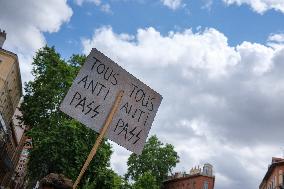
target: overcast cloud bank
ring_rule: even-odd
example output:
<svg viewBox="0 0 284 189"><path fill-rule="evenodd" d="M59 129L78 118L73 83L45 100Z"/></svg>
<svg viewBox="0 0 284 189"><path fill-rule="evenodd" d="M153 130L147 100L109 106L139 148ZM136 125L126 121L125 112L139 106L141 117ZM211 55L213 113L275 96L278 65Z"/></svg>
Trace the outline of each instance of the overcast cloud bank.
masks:
<svg viewBox="0 0 284 189"><path fill-rule="evenodd" d="M12 51L18 55L20 61L20 65L22 76L22 80L25 82L32 79L31 73L31 68L32 56L34 56L35 51L47 44L43 33L46 32L51 33L59 31L62 24L69 21L73 13L72 9L67 5L67 0L60 0L38 1L28 0L24 1L12 0L7 1L1 1L0 11L1 13L0 21L0 25L1 29L5 29L7 33L7 40L4 45L4 49L5 48Z"/></svg>

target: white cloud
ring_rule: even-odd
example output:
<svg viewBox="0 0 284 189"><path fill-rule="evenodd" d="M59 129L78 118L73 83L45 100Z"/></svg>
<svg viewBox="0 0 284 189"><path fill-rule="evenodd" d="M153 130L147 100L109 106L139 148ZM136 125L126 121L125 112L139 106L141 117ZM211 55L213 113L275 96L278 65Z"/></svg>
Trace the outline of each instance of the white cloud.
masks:
<svg viewBox="0 0 284 189"><path fill-rule="evenodd" d="M197 70L208 70L209 76L212 77L217 77L226 74L226 69L231 66L237 63L240 57L235 53L234 49L228 46L226 37L221 33L214 29L209 29L201 33L193 34L191 30L186 30L182 33L176 33L170 32L168 36L163 37L160 33L153 28L143 29L139 29L136 38L138 42L132 41L133 37L126 34L115 35L109 27L99 28L95 33L95 38L87 40L83 40L83 44L85 48L85 54L95 44L103 44L107 37L110 44L105 45L105 47L111 46L115 48L108 49L115 53L117 47L123 47L123 49L127 49L130 51L121 52L120 57L127 58L130 62L135 59L139 59L139 63L144 64L150 67L163 66L163 67L177 65L175 64L182 65L186 67L181 73L184 75L190 76L192 69ZM216 44L216 48L208 45L206 46L203 44L209 44L212 43ZM189 55L193 60L190 62L186 62ZM135 56L129 56L129 54L135 54ZM169 53L167 57L164 53ZM192 43L188 43L189 40ZM145 52L147 55L145 58Z"/></svg>
<svg viewBox="0 0 284 189"><path fill-rule="evenodd" d="M278 34L271 34L268 39L269 41L274 42L283 43L284 41L284 34L280 33Z"/></svg>
<svg viewBox="0 0 284 189"><path fill-rule="evenodd" d="M101 7L101 11L106 12L104 13L112 14L112 12L110 4L106 3L108 4L103 4Z"/></svg>
<svg viewBox="0 0 284 189"><path fill-rule="evenodd" d="M18 54L22 75L22 81L29 81L32 77L30 72L31 68L32 57L37 49L38 49L45 45L46 42L44 37L43 32L57 32L60 28L63 23L68 22L72 14L72 10L67 4L66 0L35 1L31 0L22 1L14 0L10 0L1 2L0 11L1 12L0 23L1 29L6 30L7 34L7 39L4 44L4 48Z"/></svg>
<svg viewBox="0 0 284 189"><path fill-rule="evenodd" d="M111 7L109 3L102 4L102 1L100 0L74 0L75 2L78 6L82 6L84 2L85 3L90 3L94 4L94 5L99 7L101 11L108 14L112 14L113 13L111 9ZM91 15L91 13L89 12L87 12L87 15Z"/></svg>
<svg viewBox="0 0 284 189"><path fill-rule="evenodd" d="M204 5L200 8L204 9L208 9L206 10L210 11L213 4L213 0L203 0Z"/></svg>
<svg viewBox="0 0 284 189"><path fill-rule="evenodd" d="M189 170L193 165L209 162L215 166L216 180L216 187L220 189L230 188L235 189L244 188L251 189L258 186L266 170L272 155L279 155L279 147L284 144L284 140L282 136L284 118L282 112L284 105L284 83L283 74L284 48L274 48L270 46L248 42L244 42L236 46L229 46L225 35L215 29L210 28L194 33L189 29L179 32L170 31L167 35L163 35L153 28L139 29L135 35L124 34L117 34L113 32L111 27L103 27L96 30L92 38L83 40L84 53L88 54L93 47L97 48L137 77L162 94L164 98L150 134L157 134L162 141L174 144L182 159L176 170ZM115 156L112 160L112 165L123 174L126 169L126 162L123 167L118 159L121 153L125 162L128 153L120 147L115 146Z"/></svg>
<svg viewBox="0 0 284 189"><path fill-rule="evenodd" d="M93 3L97 6L99 6L101 4L101 0L74 0L77 5L81 6L84 2Z"/></svg>
<svg viewBox="0 0 284 189"><path fill-rule="evenodd" d="M268 45L276 49L280 49L284 47L284 35L283 33L280 33L276 34L270 34L267 41L268 41Z"/></svg>
<svg viewBox="0 0 284 189"><path fill-rule="evenodd" d="M183 6L182 1L183 0L161 0L161 1L163 4L164 5L173 10L175 10Z"/></svg>
<svg viewBox="0 0 284 189"><path fill-rule="evenodd" d="M267 11L271 9L273 9L280 12L284 13L284 1L282 0L223 0L226 4L230 5L232 4L236 4L239 6L243 4L247 4L247 5L251 6L252 9L258 13L262 14Z"/></svg>

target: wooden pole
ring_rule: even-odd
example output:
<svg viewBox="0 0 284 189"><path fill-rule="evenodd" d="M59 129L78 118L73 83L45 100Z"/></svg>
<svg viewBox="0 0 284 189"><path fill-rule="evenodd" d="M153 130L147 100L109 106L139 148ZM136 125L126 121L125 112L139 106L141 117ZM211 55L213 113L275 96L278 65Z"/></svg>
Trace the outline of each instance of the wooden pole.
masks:
<svg viewBox="0 0 284 189"><path fill-rule="evenodd" d="M115 101L110 112L98 137L87 159L84 164L83 168L82 168L80 173L76 181L73 186L73 189L76 189L77 185L79 184L81 179L89 165L91 161L95 155L97 151L97 150L101 143L110 125L115 114L117 113L118 109L119 106L122 99L123 95L124 92L121 90L116 97Z"/></svg>

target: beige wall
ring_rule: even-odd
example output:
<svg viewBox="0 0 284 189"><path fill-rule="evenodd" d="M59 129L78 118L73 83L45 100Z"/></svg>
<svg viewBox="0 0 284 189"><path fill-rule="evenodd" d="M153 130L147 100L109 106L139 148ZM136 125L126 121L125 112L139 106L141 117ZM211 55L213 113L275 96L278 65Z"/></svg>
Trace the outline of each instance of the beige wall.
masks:
<svg viewBox="0 0 284 189"><path fill-rule="evenodd" d="M10 122L11 124L11 120L13 113L13 107L11 105L10 98L5 84L3 83L6 81L0 80L0 112L5 122L7 128L9 125Z"/></svg>
<svg viewBox="0 0 284 189"><path fill-rule="evenodd" d="M2 49L0 49L0 111L7 126L11 123L13 115L19 102L22 92L22 88L19 67L17 57L17 56Z"/></svg>
<svg viewBox="0 0 284 189"><path fill-rule="evenodd" d="M13 66L15 61L15 58L2 50L0 50L0 61L1 59L0 68L0 77L1 77L5 80L9 74L12 69Z"/></svg>
<svg viewBox="0 0 284 189"><path fill-rule="evenodd" d="M19 102L20 98L22 94L22 88L20 72L19 66L18 59L16 55L10 52L0 48L0 112L2 116L9 134L9 138L4 147L5 151L7 155L11 160L13 164L14 169L18 161L15 155L20 147L18 144L18 141L15 130L12 123L13 119L13 115ZM0 185L7 186L9 185L12 176L15 171L10 171L3 175L0 174ZM1 165L1 160L0 163Z"/></svg>

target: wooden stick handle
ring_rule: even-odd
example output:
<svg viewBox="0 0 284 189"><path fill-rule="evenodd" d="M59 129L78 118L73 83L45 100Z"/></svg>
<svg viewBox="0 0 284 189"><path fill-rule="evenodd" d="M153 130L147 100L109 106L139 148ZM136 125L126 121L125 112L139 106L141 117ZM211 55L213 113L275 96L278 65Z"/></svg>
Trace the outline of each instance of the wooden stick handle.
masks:
<svg viewBox="0 0 284 189"><path fill-rule="evenodd" d="M73 186L73 189L76 189L77 185L79 184L81 179L89 165L91 161L95 155L99 146L100 146L101 142L103 139L112 121L114 116L117 112L124 93L121 89L118 94L113 105L111 110L98 137L87 159L84 164L83 168L82 168L80 173L76 181Z"/></svg>

